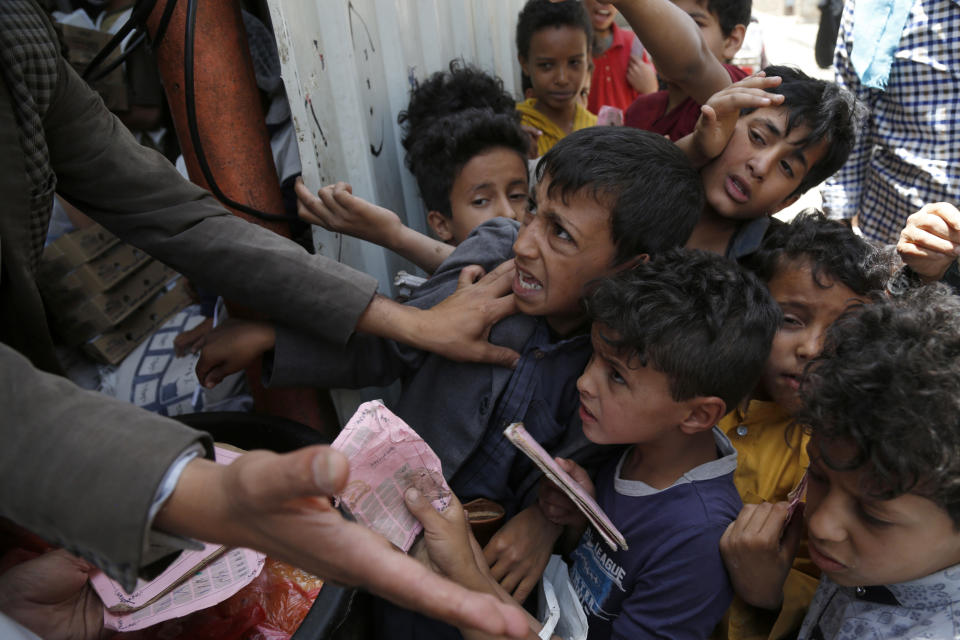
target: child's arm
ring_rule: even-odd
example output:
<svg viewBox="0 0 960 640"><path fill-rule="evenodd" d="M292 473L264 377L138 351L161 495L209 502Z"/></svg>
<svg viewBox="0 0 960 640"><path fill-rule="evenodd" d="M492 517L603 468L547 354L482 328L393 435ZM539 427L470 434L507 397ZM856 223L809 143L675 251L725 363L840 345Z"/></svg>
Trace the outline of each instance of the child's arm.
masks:
<svg viewBox="0 0 960 640"><path fill-rule="evenodd" d="M395 252L429 273L433 273L439 265L453 250L453 246L435 240L404 225L397 214L385 208L373 204L353 195L351 185L341 182L324 187L315 197L299 178L295 186L298 199L298 216L306 222L321 226L328 230L345 234L372 242Z"/></svg>
<svg viewBox="0 0 960 640"><path fill-rule="evenodd" d="M746 603L756 607L775 610L780 608L783 596L783 586L789 573L800 542L803 526L802 510L798 508L791 519L786 502L745 505L735 521L730 524L720 540L720 551L735 591Z"/></svg>
<svg viewBox="0 0 960 640"><path fill-rule="evenodd" d="M274 348L276 337L275 326L266 322L230 318L220 326L212 330L200 340L199 347L201 354L195 368L197 377L204 387L212 388L230 374L245 369L264 354Z"/></svg>
<svg viewBox="0 0 960 640"><path fill-rule="evenodd" d="M516 602L500 587L482 562L483 558L478 545L470 533L463 508L456 496L451 496L451 502L445 511L437 512L431 503L420 493L412 489L407 491L404 497L407 507L424 527L423 545L426 549L427 559L434 569L459 584L473 591L492 594L502 602L519 608ZM541 626L537 620L524 612L530 628L528 638L536 638ZM486 640L490 635L469 629L460 629L468 640ZM417 547L410 552L416 555Z"/></svg>
<svg viewBox="0 0 960 640"><path fill-rule="evenodd" d="M507 593L511 594L516 601L523 602L536 586L548 562L555 543L564 529L547 519L535 502L508 521L491 539L483 551L486 562L492 576Z"/></svg>
<svg viewBox="0 0 960 640"><path fill-rule="evenodd" d="M699 27L688 14L668 0L616 0L606 3L616 5L656 63L658 73L680 87L684 93L701 105L712 95L732 83L726 69L711 51L701 34Z"/></svg>
<svg viewBox="0 0 960 640"><path fill-rule="evenodd" d="M742 110L782 104L785 96L767 92L765 88L778 86L782 79L778 76L766 77L762 71L745 78L714 94L701 108L701 115L698 120L694 131L676 142L696 168L704 166L722 153L734 131L737 121Z"/></svg>
<svg viewBox="0 0 960 640"><path fill-rule="evenodd" d="M934 203L925 206L917 212L908 217L906 226L901 232L897 247L897 251L905 263L926 281L936 281L942 278L949 267L960 255L960 210L948 203Z"/></svg>

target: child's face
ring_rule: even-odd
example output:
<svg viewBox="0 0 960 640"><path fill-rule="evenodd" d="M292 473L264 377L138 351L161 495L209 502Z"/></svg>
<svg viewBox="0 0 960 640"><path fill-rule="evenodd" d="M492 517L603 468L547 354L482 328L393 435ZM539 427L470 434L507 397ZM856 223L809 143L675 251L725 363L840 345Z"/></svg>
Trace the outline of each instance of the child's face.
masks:
<svg viewBox="0 0 960 640"><path fill-rule="evenodd" d="M784 261L768 284L769 291L783 312L783 324L774 337L770 353L759 382L756 397L761 400L772 400L788 411L793 412L799 407L798 389L804 366L821 351L823 338L828 327L850 306L869 302L844 284L824 275L820 276L821 281L830 286L823 288L814 281L810 263L806 261L788 262Z"/></svg>
<svg viewBox="0 0 960 640"><path fill-rule="evenodd" d="M825 154L827 147L825 139L803 149L797 145L809 132L809 126L796 126L786 137L788 114L786 107L763 107L739 118L732 135L722 154L701 170L708 206L721 217L742 220L751 219L774 213L797 199L792 195L808 172Z"/></svg>
<svg viewBox="0 0 960 640"><path fill-rule="evenodd" d="M610 29L615 19L618 10L612 5L599 2L596 0L583 0L584 7L590 17L595 32L604 32Z"/></svg>
<svg viewBox="0 0 960 640"><path fill-rule="evenodd" d="M516 220L522 219L529 197L526 160L515 151L504 148L495 148L472 157L462 168L452 184L450 195L451 217L447 217L439 212L430 212L427 220L440 240L457 245L479 224L496 217L505 217Z"/></svg>
<svg viewBox="0 0 960 640"><path fill-rule="evenodd" d="M524 72L530 77L534 97L541 103L556 111L563 111L571 107L578 98L587 70L587 35L583 30L570 26L541 28L531 36L528 58L519 57Z"/></svg>
<svg viewBox="0 0 960 640"><path fill-rule="evenodd" d="M684 420L690 410L672 398L667 375L649 366L642 366L637 358L618 353L601 335L615 339L620 337L604 325L594 324L591 336L593 353L587 367L577 382L580 399L580 415L585 436L592 442L600 444L654 443L660 435L672 430Z"/></svg>
<svg viewBox="0 0 960 640"><path fill-rule="evenodd" d="M736 27L729 35L724 35L718 17L715 13L708 10L708 0L673 0L674 4L688 14L700 28L702 37L710 50L720 62L726 62L734 57L742 44L744 25Z"/></svg>
<svg viewBox="0 0 960 640"><path fill-rule="evenodd" d="M551 177L546 174L536 188L536 212L527 214L513 248L516 255L516 273L512 288L519 312L536 316L545 316L552 329L560 336L567 336L583 324L584 318L580 300L587 283L611 271L615 253L611 229L610 210L582 190L563 202L556 193L556 199L546 196Z"/></svg>
<svg viewBox="0 0 960 640"><path fill-rule="evenodd" d="M804 516L808 526L810 558L836 584L844 586L884 585L908 581L923 577L960 562L960 535L946 511L927 498L909 493L890 500L876 500L862 488L863 470L839 472L831 469L819 459L821 446L829 446L830 457L843 459L851 452L834 443L822 445L815 432L807 448L810 460Z"/></svg>

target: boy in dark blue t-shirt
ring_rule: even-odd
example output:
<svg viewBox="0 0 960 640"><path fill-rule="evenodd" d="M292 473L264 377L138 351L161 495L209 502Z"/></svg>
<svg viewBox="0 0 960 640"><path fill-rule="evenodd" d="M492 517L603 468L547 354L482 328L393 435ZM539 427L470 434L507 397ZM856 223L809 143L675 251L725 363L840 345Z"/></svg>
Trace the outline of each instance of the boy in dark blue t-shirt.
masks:
<svg viewBox="0 0 960 640"><path fill-rule="evenodd" d="M584 469L568 459L560 463L590 492L627 540L628 549L611 549L589 528L572 554L571 580L589 618L589 638L653 637L706 638L728 607L733 594L718 548L719 539L742 505L732 479L737 456L729 440L713 425L748 393L761 373L781 315L761 282L724 258L701 251L674 250L602 281L587 298L587 309L592 321L593 356L577 384L584 435L595 444L632 444L622 456L599 470L595 486ZM560 524L584 527L583 517L554 485L544 484L539 501L545 516Z"/></svg>

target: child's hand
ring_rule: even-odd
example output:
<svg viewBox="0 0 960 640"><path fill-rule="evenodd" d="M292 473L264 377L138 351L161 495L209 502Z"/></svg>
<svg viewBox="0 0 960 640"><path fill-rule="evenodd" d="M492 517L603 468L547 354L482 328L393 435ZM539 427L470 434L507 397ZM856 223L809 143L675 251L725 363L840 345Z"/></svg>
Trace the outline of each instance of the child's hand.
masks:
<svg viewBox="0 0 960 640"><path fill-rule="evenodd" d="M803 529L802 504L798 505L793 517L789 519L788 502L746 504L735 521L728 526L720 541L720 550L735 591L745 602L757 607L775 610L781 606L783 585L788 575L799 544Z"/></svg>
<svg viewBox="0 0 960 640"><path fill-rule="evenodd" d="M897 246L897 250L902 260L926 281L935 281L941 278L954 260L960 255L960 212L953 205L946 203L927 204L919 211L909 216L905 227L901 232Z"/></svg>
<svg viewBox="0 0 960 640"><path fill-rule="evenodd" d="M539 157L538 144L539 139L542 134L542 131L528 124L521 123L521 128L528 136L530 145L528 152L528 158L535 159Z"/></svg>
<svg viewBox="0 0 960 640"><path fill-rule="evenodd" d="M627 81L634 90L642 94L651 93L657 91L658 87L658 82L653 65L646 63L639 57L631 55L629 59L626 75Z"/></svg>
<svg viewBox="0 0 960 640"><path fill-rule="evenodd" d="M202 346L203 340L213 327L213 319L208 317L191 329L180 333L174 340L174 348L176 357L181 357L189 353L196 353Z"/></svg>
<svg viewBox="0 0 960 640"><path fill-rule="evenodd" d="M698 167L707 163L721 154L732 136L742 109L781 105L785 96L763 90L781 84L781 78L777 76L768 77L761 71L737 82L713 94L701 108L701 115L698 120L694 131L690 136L690 149L684 148L693 164Z"/></svg>
<svg viewBox="0 0 960 640"><path fill-rule="evenodd" d="M207 388L215 387L226 376L246 368L275 345L276 335L273 325L265 322L234 319L229 319L220 326L214 329L202 339L201 354L196 366L196 374L202 385Z"/></svg>
<svg viewBox="0 0 960 640"><path fill-rule="evenodd" d="M349 184L341 182L323 187L316 197L312 194L299 177L294 187L298 197L298 216L305 222L323 227L328 230L341 233L369 241L384 247L393 248L392 241L402 233L404 226L397 214L383 207L375 205L352 194L352 188Z"/></svg>
<svg viewBox="0 0 960 640"><path fill-rule="evenodd" d="M584 528L587 523L586 517L567 495L551 481L545 478L540 483L538 499L538 503L544 515L553 523L576 528ZM554 458L559 466L578 482L589 495L595 496L595 489L587 471L571 460L560 458Z"/></svg>
<svg viewBox="0 0 960 640"><path fill-rule="evenodd" d="M447 508L442 512L438 512L427 498L413 488L406 490L404 499L408 508L424 527L424 537L411 551L411 555L427 561L433 569L460 583L471 582L482 574L477 559L481 552L469 528L463 507L455 495L451 495L451 500ZM425 558L418 551L425 551Z"/></svg>
<svg viewBox="0 0 960 640"><path fill-rule="evenodd" d="M484 549L484 556L494 579L519 602L523 602L536 586L548 562L555 543L562 531L561 527L547 520L537 505L533 504L507 522L492 538Z"/></svg>

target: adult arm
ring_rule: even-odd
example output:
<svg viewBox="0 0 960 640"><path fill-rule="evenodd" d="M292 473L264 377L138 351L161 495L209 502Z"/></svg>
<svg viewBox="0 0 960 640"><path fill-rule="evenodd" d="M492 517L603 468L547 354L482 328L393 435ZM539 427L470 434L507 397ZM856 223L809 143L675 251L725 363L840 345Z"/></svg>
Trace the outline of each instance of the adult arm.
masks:
<svg viewBox="0 0 960 640"><path fill-rule="evenodd" d="M617 0L612 2L623 15L653 59L658 73L678 86L697 103L702 104L713 94L731 84L730 75L709 48L694 20L670 0Z"/></svg>
<svg viewBox="0 0 960 640"><path fill-rule="evenodd" d="M61 57L59 61L59 82L44 121L51 161L58 178L58 191L106 228L184 274L200 286L270 315L281 314L285 323L343 344L356 328L399 340L459 360L476 360L508 365L516 359L516 353L486 343L486 334L493 323L513 311L512 298L500 299L504 286L483 287L484 296L459 298L439 311L408 309L376 294L376 279L320 255L311 255L291 241L229 214L209 193L184 180L163 157L139 144Z"/></svg>

